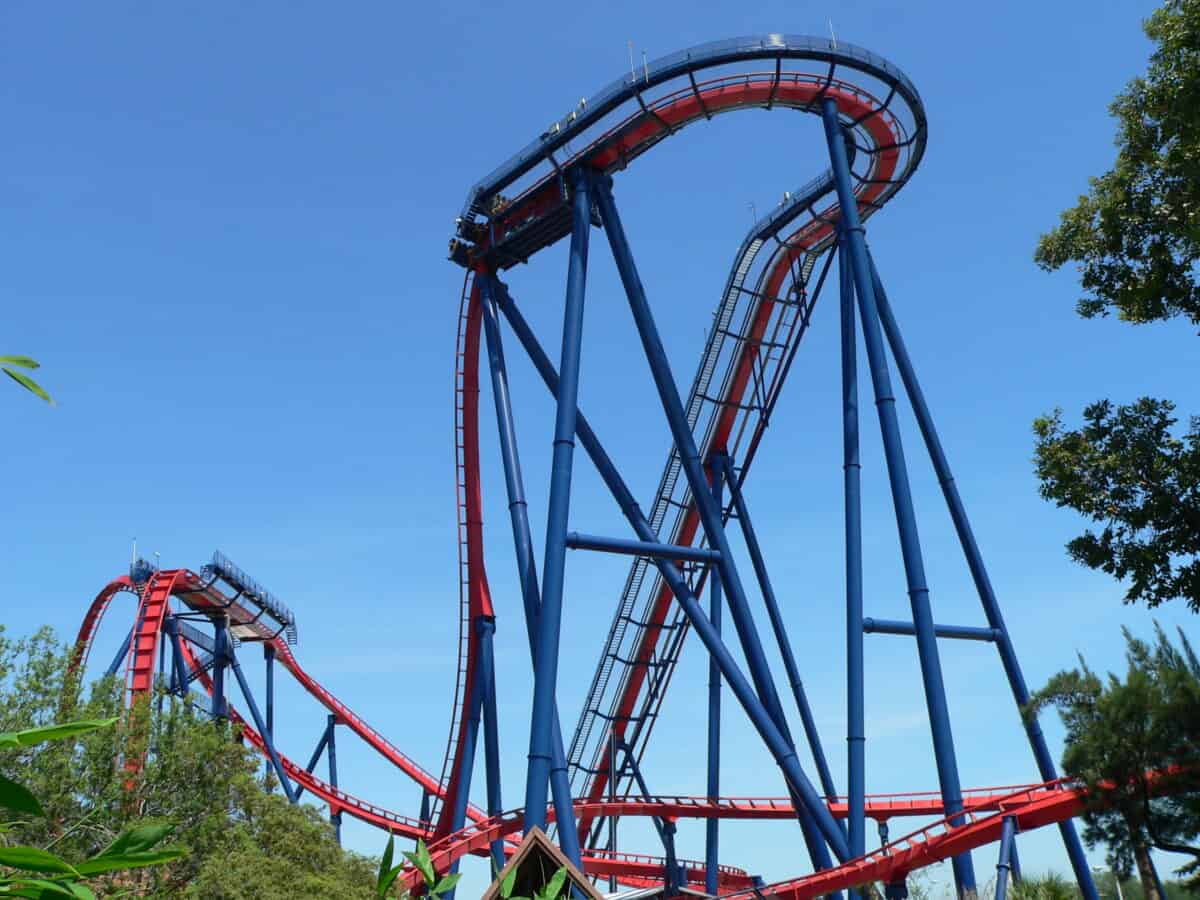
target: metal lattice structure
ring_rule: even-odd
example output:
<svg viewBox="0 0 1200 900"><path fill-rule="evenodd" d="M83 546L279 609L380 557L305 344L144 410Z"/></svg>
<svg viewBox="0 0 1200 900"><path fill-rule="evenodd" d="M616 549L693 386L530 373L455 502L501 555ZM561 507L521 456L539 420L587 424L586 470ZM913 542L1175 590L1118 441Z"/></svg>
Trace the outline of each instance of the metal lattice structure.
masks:
<svg viewBox="0 0 1200 900"><path fill-rule="evenodd" d="M938 640L966 639L995 645L1018 708L1029 699L1017 657L932 417L865 238L865 223L908 183L922 161L927 137L926 111L915 87L896 66L861 48L814 38L770 35L701 45L647 64L582 103L470 189L450 243L450 259L467 269L458 310L454 405L459 634L449 735L439 777L419 766L306 672L295 657L296 618L285 605L220 553L199 570L157 570L142 561L101 590L84 617L73 665L83 667L101 620L118 592L137 596L135 623L108 671L125 671L130 704L159 688L190 697L199 688L214 715L235 720L270 764L291 801L307 792L328 807L335 825L347 814L395 834L427 841L439 870L477 854L502 867L519 831L552 826L563 853L592 877L617 885L703 888L707 894L808 899L881 882L889 899L902 897L908 872L950 858L960 896L976 892L971 849L999 841L998 896L1015 864L1014 837L1019 831L1057 823L1085 898L1098 900L1071 818L1082 809L1083 789L1059 778L1037 722L1024 722L1038 774L1031 785L963 789L938 652ZM623 169L685 127L748 108L798 112L820 118L830 165L755 224L737 250L687 393L679 391L613 195ZM751 516L749 474L816 306L836 270L840 308L849 759L842 796L825 755ZM673 442L657 489L643 510L577 404L589 240L598 229L610 245ZM871 632L915 638L939 783L936 791L872 796L865 794L863 636ZM935 623L897 419L892 363L917 420L977 589L986 626ZM566 741L557 703L557 667L568 547L632 556L583 706ZM863 611L859 429L860 346L874 393L913 620L872 620ZM703 796L665 797L652 794L642 763L682 652L698 642L709 656L708 764ZM528 517L503 342L514 336L557 403L546 545L535 546ZM499 616L524 623L535 674L523 805L514 811L502 803L494 635ZM494 609L486 575L479 446L481 359L490 382L524 614ZM796 819L813 871L771 886L719 858L720 821L727 819ZM562 239L570 240L561 355L554 365L500 276ZM721 684L726 686L779 766L780 797L731 799L720 794ZM336 760L338 727L353 733L421 789L418 815L396 813L340 789ZM274 741L276 663L327 710L309 763L299 766ZM575 445L589 458L628 522L632 538L579 534L568 525ZM631 815L651 818L663 847L660 856L619 849L616 822ZM865 823L909 816L936 817L936 823L868 852ZM678 857L674 822L682 817L707 821L702 862ZM248 643L262 643L268 674L261 708L237 661ZM763 606L785 667L786 689L776 687L750 598ZM752 576L743 578L731 543L735 537L751 561ZM485 774L484 802L469 799L476 768ZM245 716L226 697L233 682L240 688ZM800 762L801 749L813 760L815 780ZM312 774L324 754L329 777Z"/></svg>

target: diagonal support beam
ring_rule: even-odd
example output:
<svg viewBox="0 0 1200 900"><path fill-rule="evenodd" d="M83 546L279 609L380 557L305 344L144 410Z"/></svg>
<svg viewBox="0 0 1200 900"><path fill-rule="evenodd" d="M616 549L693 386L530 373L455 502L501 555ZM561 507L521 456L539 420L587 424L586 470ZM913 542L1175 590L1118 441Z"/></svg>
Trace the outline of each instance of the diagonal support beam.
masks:
<svg viewBox="0 0 1200 900"><path fill-rule="evenodd" d="M271 761L283 791L290 803L295 803L297 798L272 738L269 733L249 685L226 633L222 645L228 661L249 710L256 729L263 738Z"/></svg>
<svg viewBox="0 0 1200 900"><path fill-rule="evenodd" d="M874 262L867 252L880 321L914 412L924 442L937 476L989 626L997 632L996 644L1014 700L1019 710L1028 705L1030 694L977 541L914 367ZM1058 825L1072 868L1085 900L1100 900L1086 856L1072 820L1066 820ZM1041 777L1047 782L1058 778L1055 763L1037 719L1020 716Z"/></svg>
<svg viewBox="0 0 1200 900"><path fill-rule="evenodd" d="M718 800L720 796L721 677L720 670L714 659L709 657L707 744L707 796L711 802ZM705 892L712 896L717 896L719 877L719 820L714 817L706 821L705 864ZM719 508L723 508L723 492L727 471L728 455L720 451L711 455L709 466L712 493ZM722 601L722 580L713 576L710 583L710 619L717 635L721 635Z"/></svg>
<svg viewBox="0 0 1200 900"><path fill-rule="evenodd" d="M816 726L787 632L746 501L730 457L722 454L723 465L730 493L748 550L776 641L778 645L805 734L818 771L819 780L826 797L835 797L837 792Z"/></svg>
<svg viewBox="0 0 1200 900"><path fill-rule="evenodd" d="M541 598L518 449L496 300L502 289L492 273L478 273L482 319L489 363L509 509L531 659L536 657L537 624L541 606ZM551 742L552 762L550 777L557 821L566 822L574 815L559 716L555 704L551 724ZM572 828L558 834L559 843L565 855L578 865L581 857L578 833Z"/></svg>
<svg viewBox="0 0 1200 900"><path fill-rule="evenodd" d="M717 659L723 676L779 765L790 788L794 787L801 798L796 810L802 822L809 821L829 843L839 860L849 859L844 834L802 771L795 751L784 738L725 645L710 623L677 567L665 560L656 560L655 565L709 652ZM631 492L581 411L576 422L578 438L639 539L658 542L658 536L639 507ZM556 394L559 386L558 374L504 286L496 282L498 306L552 394Z"/></svg>
<svg viewBox="0 0 1200 900"><path fill-rule="evenodd" d="M709 490L698 449L628 242L611 191L611 178L606 178L597 187L597 203L601 217L643 348L694 504L710 547L722 554L716 568L722 581L730 611L759 699L794 759L795 750L784 713L727 538L721 513ZM815 864L821 869L831 864L828 853L813 832L811 819L819 816L812 814L800 820ZM829 822L838 832L838 846L845 848L845 838L840 826L830 817ZM810 805L795 796L797 810ZM790 788L798 792L802 786L793 780ZM804 778L808 791L813 788Z"/></svg>
<svg viewBox="0 0 1200 900"><path fill-rule="evenodd" d="M588 248L591 225L591 174L581 167L574 172L573 223L563 321L559 392L557 399L540 607L534 656L534 692L524 813L524 831L546 827L546 803L553 758L552 749L565 568L566 544L572 478ZM568 818L557 823L559 832L575 829L574 811L567 796Z"/></svg>

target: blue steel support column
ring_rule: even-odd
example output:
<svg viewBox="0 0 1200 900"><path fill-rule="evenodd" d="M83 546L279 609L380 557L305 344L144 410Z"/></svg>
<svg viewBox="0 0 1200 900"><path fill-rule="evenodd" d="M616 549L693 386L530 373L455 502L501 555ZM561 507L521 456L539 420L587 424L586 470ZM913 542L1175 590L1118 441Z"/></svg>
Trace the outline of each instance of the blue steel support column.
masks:
<svg viewBox="0 0 1200 900"><path fill-rule="evenodd" d="M227 718L227 713L225 693L225 675L229 654L228 620L222 616L213 619L214 629L214 643L212 677L212 696L211 713L214 718Z"/></svg>
<svg viewBox="0 0 1200 900"><path fill-rule="evenodd" d="M481 637L479 667L483 723L488 816L496 816L503 812L501 789L500 762L493 637L495 629L494 620L485 618L480 621L478 626ZM492 860L498 871L505 863L503 839L498 839L491 844Z"/></svg>
<svg viewBox="0 0 1200 900"><path fill-rule="evenodd" d="M922 555L897 416L866 247L864 229L861 225L836 101L827 97L822 102L823 122L839 201L844 249L848 249L862 322L863 335L876 399L913 618L942 797L948 816L962 811L961 787ZM970 852L965 852L952 860L958 894L974 896L976 888Z"/></svg>
<svg viewBox="0 0 1200 900"><path fill-rule="evenodd" d="M999 850L994 900L1005 900L1006 896L1010 871L1015 828L1015 816L1005 816L1002 822L1002 829Z"/></svg>
<svg viewBox="0 0 1200 900"><path fill-rule="evenodd" d="M481 273L479 277L483 321L506 486L531 659L536 663L537 624L541 605L540 591L518 450L497 308L497 283L491 274ZM573 813L559 716L555 705L552 724L552 762L550 775L557 822L565 822ZM578 866L581 861L579 838L575 830L558 828L558 842L565 855Z"/></svg>
<svg viewBox="0 0 1200 900"><path fill-rule="evenodd" d="M270 643L264 643L265 684L266 696L266 724L267 734L273 738L274 718L274 663L276 654L274 646Z"/></svg>
<svg viewBox="0 0 1200 900"><path fill-rule="evenodd" d="M848 832L851 854L856 857L865 854L865 709L861 489L857 372L857 332L854 291L849 255L842 245L838 250L841 310L841 355L842 363L844 505L846 606L847 672Z"/></svg>
<svg viewBox="0 0 1200 900"><path fill-rule="evenodd" d="M677 832L677 827L673 818L665 818L663 824L663 830L665 838L665 884L666 890L664 896L673 897L677 894L680 887L680 870L675 847L675 836Z"/></svg>
<svg viewBox="0 0 1200 900"><path fill-rule="evenodd" d="M329 779L330 786L336 791L338 790L338 780L336 756L336 734L337 716L329 713L327 724L327 752ZM341 836L342 814L341 810L330 810L330 820L335 830L335 837L340 847L341 844Z"/></svg>
<svg viewBox="0 0 1200 900"><path fill-rule="evenodd" d="M707 795L710 800L717 800L720 796L721 673L716 661L711 656L709 662L707 752L708 761L707 784ZM715 897L718 890L719 841L719 820L714 817L706 820L705 869L705 892ZM710 460L711 486L713 496L719 508L723 508L723 488L727 455L715 453ZM711 579L709 617L716 635L720 635L722 614L721 578L715 575Z"/></svg>
<svg viewBox="0 0 1200 900"><path fill-rule="evenodd" d="M266 727L268 738L273 740L274 713L274 671L275 649L272 643L268 642L263 645L264 652L265 682L266 697L265 701L266 713Z"/></svg>
<svg viewBox="0 0 1200 900"><path fill-rule="evenodd" d="M251 715L255 727L262 736L271 761L283 791L289 802L296 803L296 796L290 781L284 769L273 740L267 733L266 726L241 667L231 646L230 646L227 632L223 634L222 642L228 663L232 670Z"/></svg>
<svg viewBox="0 0 1200 900"><path fill-rule="evenodd" d="M787 632L765 562L731 458L725 455L724 464L731 495L734 502L739 524L743 533L772 627L788 677L794 700L801 718L803 729L817 768L822 788L827 797L834 797L837 793L824 752Z"/></svg>
<svg viewBox="0 0 1200 900"><path fill-rule="evenodd" d="M727 593L731 612L741 640L758 694L781 733L791 743L787 725L762 646L750 616L744 589L736 569L719 510L709 489L698 450L671 370L611 193L609 179L598 186L597 201L603 223L665 415L709 545L722 555L717 567Z"/></svg>
<svg viewBox="0 0 1200 900"><path fill-rule="evenodd" d="M940 484L989 626L997 632L996 645L1017 707L1022 710L1029 702L1030 694L977 542L913 365L873 260L868 255L880 320ZM1066 820L1058 826L1076 878L1085 900L1100 900L1091 871L1072 820ZM1047 782L1057 778L1056 767L1038 720L1021 716L1040 776Z"/></svg>
<svg viewBox="0 0 1200 900"><path fill-rule="evenodd" d="M166 673L166 661L167 641L162 640L160 634L159 645L159 655L156 682L155 688L158 693L155 701L157 713L161 714L164 693L161 689Z"/></svg>
<svg viewBox="0 0 1200 900"><path fill-rule="evenodd" d="M724 528L721 512L710 492L693 435L643 288L610 189L610 178L598 187L597 200L606 232L665 415L709 545L722 555L717 565L737 632L748 663L757 694L784 741L794 756L795 750L787 723L753 619ZM816 868L827 868L832 862L826 848L821 846L811 815L799 817ZM845 847L844 833L836 822L829 820L838 833L836 846ZM798 795L793 797L797 809L807 806Z"/></svg>
<svg viewBox="0 0 1200 900"><path fill-rule="evenodd" d="M609 772L608 795L609 800L615 802L617 795L617 786L618 772L616 768L617 750L617 744L615 731L609 723ZM617 833L617 819L616 815L609 815L608 820L608 848L614 859L618 850ZM615 873L609 875L609 892L615 894L617 890L617 879Z"/></svg>
<svg viewBox="0 0 1200 900"><path fill-rule="evenodd" d="M129 652L134 631L135 625L126 636L109 666L106 671L106 677L110 677L116 674L118 670L122 667Z"/></svg>
<svg viewBox="0 0 1200 900"><path fill-rule="evenodd" d="M330 739L331 733L327 723L326 728L322 730L321 736L304 770L311 774L315 768ZM295 795L298 800L304 791L304 786L298 783L294 786L295 790Z"/></svg>
<svg viewBox="0 0 1200 900"><path fill-rule="evenodd" d="M464 828L469 797L482 710L482 701L484 693L480 667L476 666L474 676L468 686L469 696L469 706L465 737L462 747L461 760L457 764L460 770L460 788L454 798L455 802L452 810L451 833L456 832Z"/></svg>
<svg viewBox="0 0 1200 900"><path fill-rule="evenodd" d="M172 616L168 621L168 636L171 642L173 651L174 680L179 696L183 697L188 693L189 678L188 669L184 654L179 631L179 622Z"/></svg>
<svg viewBox="0 0 1200 900"><path fill-rule="evenodd" d="M782 771L790 791L795 791L799 799L797 815L802 825L817 829L841 862L848 858L844 833L800 767L794 747L786 740L725 645L715 632L679 570L670 561L659 559L653 562L710 654L717 658L723 676ZM631 492L581 412L577 420L578 438L639 539L656 542L659 538L638 505ZM498 298L500 308L552 395L558 392L559 380L552 364L506 291L500 291ZM818 848L828 861L828 850L818 843ZM829 861L820 864L828 868Z"/></svg>
<svg viewBox="0 0 1200 900"><path fill-rule="evenodd" d="M540 611L538 615L534 670L534 691L524 812L524 831L546 827L546 801L552 762L557 674L562 611L565 560L572 473L588 249L591 224L591 175L581 167L576 170L573 185L573 225L564 308L559 389L555 424ZM559 833L576 829L573 808L567 817L557 822ZM570 804L570 797L555 799Z"/></svg>

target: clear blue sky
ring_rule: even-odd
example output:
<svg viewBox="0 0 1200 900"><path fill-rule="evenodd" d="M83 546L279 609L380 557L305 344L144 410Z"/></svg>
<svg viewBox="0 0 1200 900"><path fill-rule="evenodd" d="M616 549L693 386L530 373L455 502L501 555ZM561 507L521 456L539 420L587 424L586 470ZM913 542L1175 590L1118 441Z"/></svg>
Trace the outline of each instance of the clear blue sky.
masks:
<svg viewBox="0 0 1200 900"><path fill-rule="evenodd" d="M443 259L453 222L468 185L627 67L627 40L654 57L708 39L763 32L828 33L886 55L914 79L930 112L930 149L916 178L870 226L870 239L936 415L1032 685L1084 654L1098 668L1121 666L1121 624L1148 633L1152 615L1120 604L1120 587L1071 564L1061 548L1080 522L1038 500L1031 470L1031 418L1060 404L1072 414L1097 397L1173 396L1185 413L1200 411L1196 337L1184 323L1139 327L1076 318L1074 273L1042 274L1030 262L1035 239L1113 157L1107 102L1147 59L1139 24L1151 3L632 3L582 7L543 3L439 4L5 4L0 16L0 205L6 321L0 351L34 355L59 406L52 410L13 389L0 392L8 439L0 563L7 628L22 634L45 622L72 634L90 597L126 564L132 537L167 566L200 566L218 546L299 611L301 659L323 682L430 769L440 767L454 664L457 602L451 408L454 338L461 271ZM671 140L618 179L618 198L679 379L687 382L752 201L761 211L820 168L819 129L799 116L745 112ZM820 307L750 479L749 493L834 768L844 773L840 468L835 304ZM584 357L583 405L636 490L650 496L668 443L603 242L596 241ZM935 787L915 652L905 638L868 637L868 790L885 791ZM942 647L964 785L1026 782L1035 773L991 649L952 642ZM530 682L492 431L485 427L489 561L497 601L507 804L520 800ZM560 702L571 724L626 569L621 561L570 556ZM704 656L690 643L645 767L654 791L702 793ZM982 621L934 482L910 428L908 444L937 618L966 625ZM900 618L906 605L875 423L864 417L869 615ZM513 349L511 363L535 533L542 532L552 409ZM805 867L795 825L727 825L722 858L774 879ZM725 784L731 794L778 794L781 782L738 710L728 705ZM418 793L346 736L339 747L344 788L384 805L415 813ZM561 246L510 278L547 344L554 346L565 264ZM278 727L285 752L305 760L324 719L310 702L287 687ZM617 513L584 463L571 519L578 529L623 534ZM1021 840L1027 869L1066 868L1052 833ZM383 840L364 826L346 825L350 845L376 852ZM109 656L131 611L107 627L97 657ZM655 852L647 827L630 826L623 844ZM686 825L682 853L700 855L700 827ZM1195 625L1182 608L1157 613L1164 625ZM989 848L975 855L982 881L995 861Z"/></svg>

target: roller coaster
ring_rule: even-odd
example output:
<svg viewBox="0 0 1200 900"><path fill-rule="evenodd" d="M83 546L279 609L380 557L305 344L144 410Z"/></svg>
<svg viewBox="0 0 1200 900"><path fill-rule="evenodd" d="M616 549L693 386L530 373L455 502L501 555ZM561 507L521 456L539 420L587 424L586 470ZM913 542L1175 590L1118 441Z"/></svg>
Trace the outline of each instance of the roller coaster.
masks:
<svg viewBox="0 0 1200 900"><path fill-rule="evenodd" d="M1059 777L1037 721L1022 719L1037 772L1031 784L963 790L939 655L941 639L992 643L1012 691L1015 718L1030 695L947 457L866 240L864 224L913 178L926 148L927 120L919 93L899 68L871 52L840 42L775 34L700 45L641 66L586 100L471 188L450 241L450 259L467 270L459 302L454 404L459 556L459 639L449 735L439 774L410 758L311 676L296 657L297 618L272 594L220 553L200 568L160 570L140 560L96 595L79 630L73 665L82 670L113 597L127 591L137 598L134 621L107 671L124 675L130 706L160 690L192 696L198 687L212 714L239 723L244 740L264 755L290 801L307 793L326 806L337 829L346 814L403 838L425 840L440 871L473 854L502 864L526 829L549 829L567 857L615 892L619 886L703 891L708 896L810 898L882 884L887 898L903 898L908 872L950 859L959 896L977 892L971 850L998 841L997 897L1003 899L1020 831L1056 824L1085 900L1099 900L1072 819L1083 809L1084 788ZM687 126L746 109L801 111L821 119L830 166L753 226L736 252L688 392L678 390L612 189L628 165ZM750 512L747 478L834 262L838 269L842 391L848 771L845 796L837 792ZM589 237L597 227L607 236L673 442L656 492L645 513L577 404ZM485 358L497 424L525 627L535 676L523 805L509 810L502 803L494 635L498 619L486 573L480 453L480 360ZM883 795L865 793L864 634L908 635L916 644L938 777L937 791ZM913 411L981 602L984 625L943 625L933 616L890 371L889 354ZM567 549L628 555L631 561L583 708L567 742L556 701ZM860 342L875 401L912 615L911 621L876 620L864 616L858 384ZM710 657L706 785L699 796L671 797L651 793L642 761L690 631ZM547 529L540 572L528 516L503 343L505 324L556 401ZM727 819L797 820L813 871L774 885L719 860L721 822ZM560 358L555 367L500 275L563 239L570 242ZM782 795L739 799L720 794L722 687L734 697L780 768ZM336 755L339 729L351 732L419 787L423 801L416 816L385 809L339 788ZM633 538L583 534L568 528L575 445L582 447L629 524ZM274 741L276 666L328 711L307 765L297 764ZM738 535L781 659L815 780L805 771L731 542ZM658 856L618 850L618 821L634 817L651 818L662 846ZM676 821L705 820L704 860L685 860L676 853ZM262 693L249 684L237 656L250 643L262 644L268 676ZM900 839L887 840L886 824L904 816L937 820ZM480 740L485 781L482 806L469 800ZM867 851L866 821L882 825L880 847ZM741 652L735 656L722 625L727 612ZM329 777L314 774L324 755Z"/></svg>

